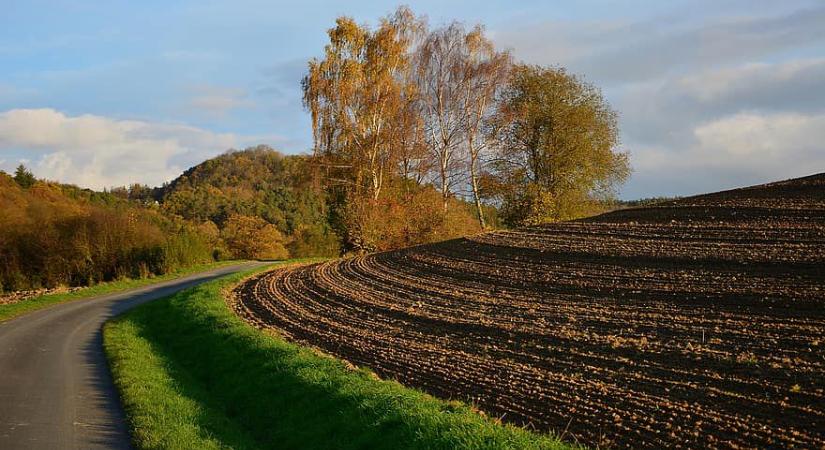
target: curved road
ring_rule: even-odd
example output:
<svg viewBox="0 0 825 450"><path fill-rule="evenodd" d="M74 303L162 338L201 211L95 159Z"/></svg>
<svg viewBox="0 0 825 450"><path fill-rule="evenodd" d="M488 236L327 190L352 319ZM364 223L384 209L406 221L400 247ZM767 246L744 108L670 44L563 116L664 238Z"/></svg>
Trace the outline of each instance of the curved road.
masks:
<svg viewBox="0 0 825 450"><path fill-rule="evenodd" d="M62 304L28 314L0 324L0 449L61 449L130 448L130 438L117 393L113 385L102 346L102 325L106 320L139 304L166 296L186 288L260 263L242 263L195 274L181 278L127 291Z"/></svg>

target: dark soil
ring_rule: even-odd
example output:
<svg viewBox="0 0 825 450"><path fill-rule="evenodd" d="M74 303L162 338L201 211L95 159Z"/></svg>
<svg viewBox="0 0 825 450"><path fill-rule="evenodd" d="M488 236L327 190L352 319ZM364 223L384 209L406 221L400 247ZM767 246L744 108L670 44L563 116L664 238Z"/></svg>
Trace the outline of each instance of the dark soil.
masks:
<svg viewBox="0 0 825 450"><path fill-rule="evenodd" d="M271 272L240 286L236 310L253 324L277 329L286 336L440 397L469 401L491 416L594 446L666 448L825 447L825 173L810 177L689 198L645 208L623 210L584 220L487 234L435 244Z"/></svg>

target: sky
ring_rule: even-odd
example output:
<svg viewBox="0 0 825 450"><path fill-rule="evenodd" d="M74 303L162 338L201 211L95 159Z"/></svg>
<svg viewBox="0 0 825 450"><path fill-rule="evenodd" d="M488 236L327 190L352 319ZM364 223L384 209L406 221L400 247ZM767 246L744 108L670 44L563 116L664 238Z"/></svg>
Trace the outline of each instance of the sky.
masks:
<svg viewBox="0 0 825 450"><path fill-rule="evenodd" d="M155 186L172 179L188 168L227 149L266 144L286 153L307 153L312 145L308 113L302 108L300 82L308 60L321 55L335 17L346 15L370 25L399 6L394 2L356 0L347 2L235 0L230 1L0 0L0 169L9 172L23 162L39 177L98 189L138 182ZM472 25L482 23L498 48L511 50L518 61L563 67L600 87L620 118L621 149L630 153L634 174L619 192L622 198L687 195L825 172L825 1L704 0L438 1L407 2L416 13L426 15L432 27L456 20Z"/></svg>

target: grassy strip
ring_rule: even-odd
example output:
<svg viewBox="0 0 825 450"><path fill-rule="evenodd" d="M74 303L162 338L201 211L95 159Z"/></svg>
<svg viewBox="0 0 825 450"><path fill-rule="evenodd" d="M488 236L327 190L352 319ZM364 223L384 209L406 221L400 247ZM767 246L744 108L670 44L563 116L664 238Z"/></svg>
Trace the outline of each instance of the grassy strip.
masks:
<svg viewBox="0 0 825 450"><path fill-rule="evenodd" d="M222 291L259 269L219 279L141 306L108 323L104 330L104 343L117 386L130 421L134 442L139 449L212 448L390 449L407 448L449 449L514 448L569 449L568 445L550 437L534 434L515 427L497 424L457 402L446 402L391 381L380 381L366 369L352 370L339 361L255 329L233 314L224 301Z"/></svg>
<svg viewBox="0 0 825 450"><path fill-rule="evenodd" d="M214 263L200 264L177 270L164 275L137 279L126 279L102 283L86 288L72 292L65 293L47 294L19 301L15 303L0 305L0 322L6 321L27 313L57 304L130 289L148 285L181 277L187 275L236 263L239 261L223 261Z"/></svg>

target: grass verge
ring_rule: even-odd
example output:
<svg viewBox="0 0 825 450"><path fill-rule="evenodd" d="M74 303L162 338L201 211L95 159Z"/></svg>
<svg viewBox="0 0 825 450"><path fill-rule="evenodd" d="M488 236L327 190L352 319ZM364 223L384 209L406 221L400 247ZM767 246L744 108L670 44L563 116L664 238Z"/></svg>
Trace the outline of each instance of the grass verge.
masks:
<svg viewBox="0 0 825 450"><path fill-rule="evenodd" d="M208 448L394 449L405 448L449 449L516 448L568 449L572 447L551 437L492 422L461 403L443 401L391 381L381 381L368 371L350 369L342 362L252 328L231 312L223 297L222 291L263 268L227 276L139 307L110 322L104 327L104 347L131 426L134 444L140 449Z"/></svg>
<svg viewBox="0 0 825 450"><path fill-rule="evenodd" d="M137 279L126 279L101 283L72 292L41 295L10 304L0 305L0 323L27 313L61 303L89 298L94 296L113 293L173 279L199 272L239 262L237 261L222 261L212 263L200 264L177 270L163 275Z"/></svg>

